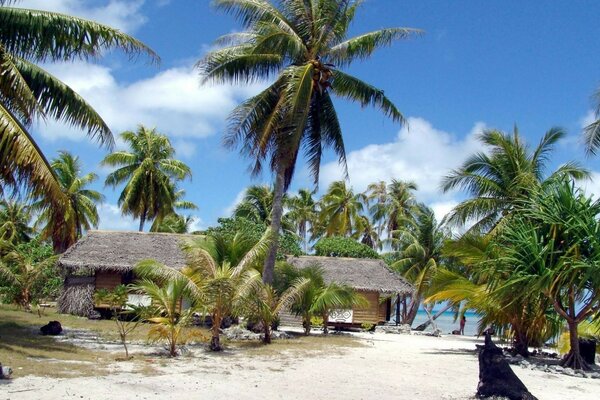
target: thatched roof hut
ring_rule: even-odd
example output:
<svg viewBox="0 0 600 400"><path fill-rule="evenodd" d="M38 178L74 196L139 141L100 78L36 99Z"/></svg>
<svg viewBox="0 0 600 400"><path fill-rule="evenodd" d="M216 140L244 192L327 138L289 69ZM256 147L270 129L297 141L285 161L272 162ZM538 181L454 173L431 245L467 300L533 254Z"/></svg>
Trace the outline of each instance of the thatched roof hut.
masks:
<svg viewBox="0 0 600 400"><path fill-rule="evenodd" d="M94 292L99 289L113 289L116 285L131 283L134 279L132 271L139 262L146 259L153 259L173 268L181 268L185 266L186 260L185 255L181 248L181 244L186 240L198 237L191 235L160 233L130 232L102 231L89 231L86 236L81 239L71 247L59 258L58 266L65 270L66 276L62 293L58 301L59 311L84 316L90 315L94 309Z"/></svg>
<svg viewBox="0 0 600 400"><path fill-rule="evenodd" d="M164 233L128 232L106 231L89 231L86 236L81 239L61 256L58 262L60 267L70 270L88 269L92 271L110 271L127 272L132 270L136 264L145 259L152 259L174 268L182 268L185 264L185 256L180 246L186 239L193 238L198 236Z"/></svg>
<svg viewBox="0 0 600 400"><path fill-rule="evenodd" d="M350 286L364 296L369 302L370 306L366 308L347 310L329 318L332 323L340 325L359 325L363 323L382 323L391 319L391 297L400 297L411 296L414 292L414 287L401 276L390 270L382 260L335 257L306 256L288 257L287 262L298 268L305 268L311 266L319 266L323 271L325 283L335 283Z"/></svg>
<svg viewBox="0 0 600 400"><path fill-rule="evenodd" d="M381 260L338 257L304 256L298 257L288 257L287 262L298 268L305 268L309 266L318 266L322 268L324 277L326 283L334 282L340 284L349 286L361 291L373 291L384 294L412 294L414 290L413 286L398 274L390 270L386 264Z"/></svg>

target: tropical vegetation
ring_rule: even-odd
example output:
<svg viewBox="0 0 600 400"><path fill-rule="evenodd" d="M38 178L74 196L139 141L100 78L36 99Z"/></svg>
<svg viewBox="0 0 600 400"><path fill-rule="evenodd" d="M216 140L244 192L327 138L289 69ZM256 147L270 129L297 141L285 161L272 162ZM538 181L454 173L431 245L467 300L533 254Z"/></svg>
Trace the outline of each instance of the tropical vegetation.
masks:
<svg viewBox="0 0 600 400"><path fill-rule="evenodd" d="M251 159L253 175L260 173L266 161L275 176L271 221L271 230L274 235L270 251L265 261L263 277L266 283L272 282L283 209L283 196L291 183L299 153L303 147L314 182L318 183L320 163L324 148L331 147L339 158L340 163L345 164L345 151L342 132L331 96L333 94L360 104L376 106L395 121L404 122L404 117L384 92L341 70L355 61L368 58L376 49L419 32L406 28L383 29L348 39L347 33L361 2L329 0L314 2L291 0L282 2L231 0L215 0L214 6L237 17L245 28L244 32L226 35L217 41L225 46L211 52L198 63L204 82L221 82L247 83L272 77L276 80L259 94L245 101L230 114L231 128L224 139L228 147L241 147L241 153Z"/></svg>
<svg viewBox="0 0 600 400"><path fill-rule="evenodd" d="M180 160L174 159L175 151L168 137L144 126L140 125L136 131L125 131L120 134L121 139L130 147L130 151L118 150L106 156L102 162L103 166L118 167L106 177L105 184L115 187L121 184L125 184L118 201L124 215L130 215L139 219L139 231L143 231L146 220L156 219L160 220L166 216L174 213L178 200L176 188L176 183L192 176L190 168Z"/></svg>

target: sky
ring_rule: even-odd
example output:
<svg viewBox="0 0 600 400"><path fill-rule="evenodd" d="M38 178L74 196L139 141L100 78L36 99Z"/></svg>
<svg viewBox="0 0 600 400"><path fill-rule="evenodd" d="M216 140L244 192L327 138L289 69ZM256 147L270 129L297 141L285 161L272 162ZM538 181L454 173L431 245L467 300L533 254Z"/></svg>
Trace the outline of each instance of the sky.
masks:
<svg viewBox="0 0 600 400"><path fill-rule="evenodd" d="M557 0L551 2L493 1L365 0L350 30L351 36L386 27L408 27L422 29L424 33L376 52L370 59L351 66L348 71L383 90L409 121L405 127L391 121L375 109L365 109L346 101L334 100L342 127L348 160L349 184L357 191L363 191L370 182L393 179L412 180L418 184L417 199L431 206L439 219L466 195L460 192L440 193L440 179L472 154L483 149L475 138L484 128L511 131L515 125L531 146L535 146L547 130L558 125L569 133L556 147L549 169L553 169L566 161L575 160L593 171L595 180L582 184L590 194L600 194L600 157L586 157L581 142L582 127L593 120L595 106L592 96L600 86L600 53L594 44L600 36L599 1ZM118 134L143 124L169 136L180 158L192 168L193 178L180 185L200 208L194 212L194 230L214 225L219 217L228 216L248 185L271 183L270 173L251 180L247 161L221 144L228 114L242 100L258 92L268 81L247 86L201 85L195 63L203 57L220 35L242 30L235 19L212 8L209 0L23 0L16 6L56 11L102 22L125 31L150 46L162 58L159 66L142 57L132 60L115 50L92 62L77 61L43 66L77 91L98 111L113 131L119 148ZM100 177L92 187L105 193L106 201L99 206L100 229L137 230L137 221L121 216L117 201L121 188L104 187L103 182L110 170L98 165L108 152L82 132L52 121L40 121L31 129L45 155L51 160L59 150L68 150L82 159L84 172L96 172ZM323 193L331 182L342 177L336 158L330 151L323 158L318 194ZM291 189L315 188L302 160L300 161Z"/></svg>

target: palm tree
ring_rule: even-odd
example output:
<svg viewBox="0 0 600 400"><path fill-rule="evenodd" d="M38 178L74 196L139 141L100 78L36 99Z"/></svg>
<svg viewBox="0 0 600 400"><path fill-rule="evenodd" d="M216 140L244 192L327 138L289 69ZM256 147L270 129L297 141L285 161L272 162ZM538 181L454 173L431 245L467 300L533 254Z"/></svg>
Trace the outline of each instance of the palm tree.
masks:
<svg viewBox="0 0 600 400"><path fill-rule="evenodd" d="M228 240L222 235L216 234L190 241L185 244L184 249L188 258L188 267L180 270L163 265L152 260L145 261L139 264L135 271L140 276L148 278L160 278L164 280L184 280L187 285L187 296L197 303L204 305L211 317L212 323L212 335L209 347L211 351L221 351L220 334L221 324L224 318L236 313L234 306L237 298L240 285L254 275L248 271L260 265L269 243L270 234L268 230L258 243L240 233L236 234L232 240Z"/></svg>
<svg viewBox="0 0 600 400"><path fill-rule="evenodd" d="M350 0L292 0L274 3L266 0L214 0L216 7L233 14L240 19L247 31L222 37L217 42L226 46L211 52L197 64L204 77L204 82L250 82L275 77L275 81L262 92L242 103L230 114L231 128L225 138L225 144L229 147L241 146L241 153L251 158L253 175L260 173L267 161L275 177L271 229L274 234L272 245L265 263L263 276L264 282L272 282L283 208L283 196L291 182L300 150L303 146L314 181L318 182L320 162L324 147L332 147L345 167L345 151L341 129L330 93L357 102L363 106L374 105L395 121L404 122L403 116L382 91L340 70L356 60L368 58L375 50L396 40L409 37L418 31L404 28L385 29L346 39L349 27L361 2Z"/></svg>
<svg viewBox="0 0 600 400"><path fill-rule="evenodd" d="M572 182L566 179L531 195L524 212L504 229L498 241L501 248L500 262L496 274L511 274L503 287L515 296L523 295L530 296L532 292L547 296L556 311L567 323L569 329L571 350L562 361L561 365L577 369L590 369L580 355L577 327L580 323L597 314L600 309L600 224L597 219L600 214L600 201L593 201L580 190L575 188Z"/></svg>
<svg viewBox="0 0 600 400"><path fill-rule="evenodd" d="M398 240L401 251L401 258L392 264L392 268L401 273L416 287L408 307L407 316L403 323L412 325L423 299L429 292L431 282L438 269L439 264L442 260L442 249L444 240L449 236L436 221L433 211L421 203L415 216L414 227L407 228L400 231Z"/></svg>
<svg viewBox="0 0 600 400"><path fill-rule="evenodd" d="M30 311L32 302L39 299L32 298L32 291L34 286L38 282L44 271L44 270L56 264L57 256L46 257L42 260L37 260L34 252L23 251L18 247L9 242L4 241L0 241L0 254L4 254L0 260L0 278L10 285L15 291L13 302Z"/></svg>
<svg viewBox="0 0 600 400"><path fill-rule="evenodd" d="M153 342L166 341L168 346L169 354L172 358L177 356L177 346L187 343L195 334L189 329L194 313L198 311L198 305L192 301L187 309L182 310L182 301L184 297L189 296L188 288L189 289L188 283L185 279L179 278L168 280L164 285L160 285L153 281L148 279L142 280L133 288L142 292L151 298L152 304L148 312L148 321L155 324L150 328L148 335L149 339Z"/></svg>
<svg viewBox="0 0 600 400"><path fill-rule="evenodd" d="M536 148L532 152L523 141L516 127L511 135L495 130L485 130L478 138L481 143L487 147L487 151L473 155L458 169L452 172L442 180L442 191L447 192L456 188L466 190L473 198L464 201L454 208L446 218L449 223L463 225L470 221L476 222L470 230L477 231L485 231L498 225L499 221L513 212L518 202L526 198L532 189L540 185L546 180L552 180L564 176L582 179L589 176L589 172L574 162L567 163L559 168L549 176L545 175L546 165L555 144L566 135L560 128L552 128L545 134Z"/></svg>
<svg viewBox="0 0 600 400"><path fill-rule="evenodd" d="M600 89L595 94L596 107L595 114L596 120L588 125L584 129L584 139L586 150L588 154L595 154L600 146Z"/></svg>
<svg viewBox="0 0 600 400"><path fill-rule="evenodd" d="M327 334L328 318L329 312L333 309L345 309L352 308L356 306L368 306L368 301L362 296L358 294L351 288L346 286L338 285L334 283L326 284L323 275L323 269L317 265L304 268L298 269L288 264L283 264L280 270L285 286L289 286L292 282L296 282L300 279L305 279L307 282L304 287L299 296L292 304L290 310L302 318L305 335L309 335L311 327L311 319L315 316L323 317L323 323L324 333Z"/></svg>
<svg viewBox="0 0 600 400"><path fill-rule="evenodd" d="M92 227L98 228L99 218L96 204L103 201L105 197L100 193L86 187L97 179L96 173L89 173L81 176L81 164L79 157L71 155L68 151L60 151L58 157L52 161L51 165L55 173L63 194L64 202L50 206L43 200L34 204L33 208L41 212L35 225L45 225L41 230L41 239L52 238L55 253L62 253L79 239L82 235L84 230L88 230Z"/></svg>
<svg viewBox="0 0 600 400"><path fill-rule="evenodd" d="M274 287L263 282L261 274L257 271L253 270L250 275L240 287L238 298L239 306L238 306L249 320L258 322L262 325L263 331L263 341L266 345L271 343L271 332L272 326L278 319L281 312L290 308L292 304L299 299L309 282L307 279L299 279L293 282L282 294L278 294Z"/></svg>
<svg viewBox="0 0 600 400"><path fill-rule="evenodd" d="M288 201L289 212L286 215L289 220L292 221L296 228L295 231L302 239L305 253L308 253L308 242L307 235L311 226L313 225L317 217L317 204L312 196L312 192L306 189L300 189L297 196L291 197Z"/></svg>
<svg viewBox="0 0 600 400"><path fill-rule="evenodd" d="M363 210L363 194L354 194L353 190L347 187L344 181L335 181L329 187L326 193L321 200L321 211L319 217L321 223L325 229L325 236L351 236L360 220L360 214Z"/></svg>
<svg viewBox="0 0 600 400"><path fill-rule="evenodd" d="M123 141L129 145L131 151L116 151L106 156L101 164L119 168L107 176L105 184L115 187L120 184L126 183L118 202L122 209L122 213L140 219L139 231L143 231L145 221L169 214L173 212L177 198L175 187L176 182L191 176L191 170L186 164L173 158L175 151L168 138L152 129L140 125L136 132L126 131L120 134Z"/></svg>
<svg viewBox="0 0 600 400"><path fill-rule="evenodd" d="M2 199L0 202L0 240L7 241L16 244L29 241L34 233L35 232L33 228L29 226L31 219L31 210L29 206L21 202L14 200Z"/></svg>
<svg viewBox="0 0 600 400"><path fill-rule="evenodd" d="M246 191L242 200L236 207L233 213L233 217L240 217L258 223L262 223L268 226L271 224L271 218L273 198L273 191L268 185L252 185L246 189Z"/></svg>
<svg viewBox="0 0 600 400"><path fill-rule="evenodd" d="M159 57L144 44L126 34L102 24L58 13L9 7L13 1L0 0L0 110L0 184L16 187L19 182L26 183L26 187L34 196L43 198L52 203L64 202L63 194L52 168L28 130L34 121L47 118L51 118L87 131L89 136L110 147L113 143L112 135L107 125L91 106L67 85L36 64L41 63L79 59L95 59L105 49L120 48L131 57L144 52L156 61Z"/></svg>
<svg viewBox="0 0 600 400"><path fill-rule="evenodd" d="M367 216L361 215L357 221L355 225L355 231L353 235L361 243L366 245L373 249L382 249L382 244L377 227L375 227Z"/></svg>
<svg viewBox="0 0 600 400"><path fill-rule="evenodd" d="M179 190L174 190L174 196L173 209L171 210L165 215L161 213L155 218L150 229L151 232L187 233L189 232L190 227L194 220L193 216L184 216L179 214L174 210L197 210L198 208L196 204L188 200L184 200L185 194L185 190L181 189Z"/></svg>

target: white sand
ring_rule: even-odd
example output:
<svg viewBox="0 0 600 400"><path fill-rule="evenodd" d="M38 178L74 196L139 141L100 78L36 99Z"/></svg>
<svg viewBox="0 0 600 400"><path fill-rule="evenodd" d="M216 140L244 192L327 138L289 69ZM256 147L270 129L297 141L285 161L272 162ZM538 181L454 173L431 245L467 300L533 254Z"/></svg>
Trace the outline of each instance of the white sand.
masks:
<svg viewBox="0 0 600 400"><path fill-rule="evenodd" d="M392 399L473 399L478 381L478 365L475 347L476 339L450 336L441 338L411 335L375 334L359 334L366 347L336 349L333 354L315 351L301 356L282 355L274 357L262 356L248 357L242 352L216 355L201 353L195 357L161 361L160 375L148 376L124 371L108 376L93 378L54 379L31 377L13 379L9 384L0 384L0 399L187 399ZM530 391L541 400L600 399L600 380L571 377L512 367ZM115 368L126 370L135 364L119 363Z"/></svg>

